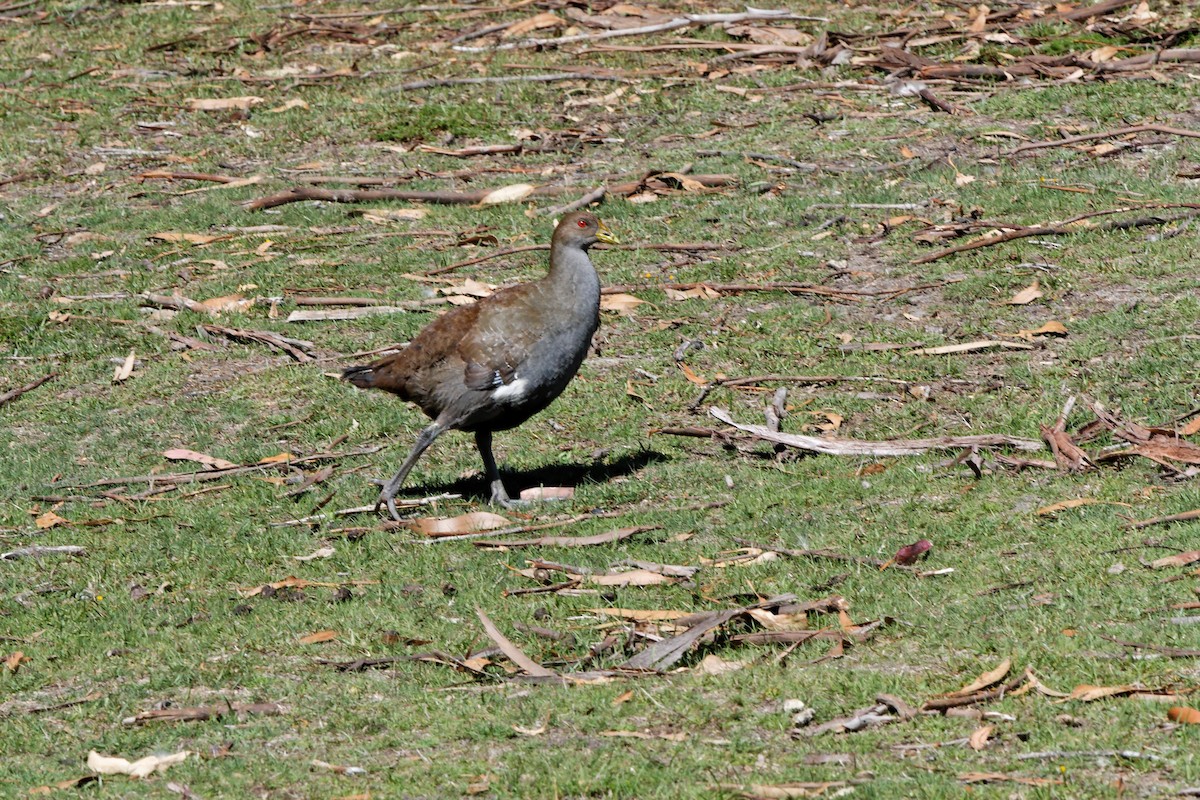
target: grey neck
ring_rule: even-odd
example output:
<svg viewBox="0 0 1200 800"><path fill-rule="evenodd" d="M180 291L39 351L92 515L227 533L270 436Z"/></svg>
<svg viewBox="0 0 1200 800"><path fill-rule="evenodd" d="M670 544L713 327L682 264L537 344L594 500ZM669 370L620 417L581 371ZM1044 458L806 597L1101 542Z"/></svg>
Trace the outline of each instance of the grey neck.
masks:
<svg viewBox="0 0 1200 800"><path fill-rule="evenodd" d="M566 287L570 294L588 303L594 302L598 304L600 288L599 278L586 251L576 246L553 243L551 251L551 268L546 280L557 287Z"/></svg>

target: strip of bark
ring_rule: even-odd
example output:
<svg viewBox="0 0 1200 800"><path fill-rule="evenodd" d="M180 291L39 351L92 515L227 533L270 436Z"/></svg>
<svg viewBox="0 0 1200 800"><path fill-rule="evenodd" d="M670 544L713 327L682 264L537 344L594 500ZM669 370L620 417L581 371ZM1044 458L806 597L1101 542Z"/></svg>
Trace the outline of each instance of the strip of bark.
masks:
<svg viewBox="0 0 1200 800"><path fill-rule="evenodd" d="M134 180L143 181L151 179L205 181L224 184L236 182L242 179L222 175L193 172L177 172L166 170L151 170L134 176Z"/></svg>
<svg viewBox="0 0 1200 800"><path fill-rule="evenodd" d="M202 721L223 717L231 714L237 716L248 714L275 716L283 713L283 707L274 703L248 704L235 703L231 704L191 707L172 707L138 713L137 715L123 719L121 724L130 725L143 725L154 722L173 722Z"/></svg>
<svg viewBox="0 0 1200 800"><path fill-rule="evenodd" d="M477 540L472 543L477 547L507 548L536 546L559 547L580 547L614 543L644 532L661 529L660 525L621 528L597 535L571 537L561 536L546 536L533 539L519 540Z"/></svg>
<svg viewBox="0 0 1200 800"><path fill-rule="evenodd" d="M46 555L74 555L78 556L85 555L86 551L84 547L71 545L51 546L33 545L6 552L0 554L0 561L9 561L31 557L36 558Z"/></svg>
<svg viewBox="0 0 1200 800"><path fill-rule="evenodd" d="M766 440L813 452L831 455L903 456L923 454L932 450L956 450L968 447L1012 447L1023 450L1036 451L1044 449L1044 444L1040 441L999 434L991 434L960 436L947 436L929 439L908 439L879 441L834 439L773 432L764 426L736 423L725 409L710 408L710 414L728 425Z"/></svg>
<svg viewBox="0 0 1200 800"><path fill-rule="evenodd" d="M50 381L58 376L58 372L52 372L35 380L28 384L11 390L0 395L0 407Z"/></svg>

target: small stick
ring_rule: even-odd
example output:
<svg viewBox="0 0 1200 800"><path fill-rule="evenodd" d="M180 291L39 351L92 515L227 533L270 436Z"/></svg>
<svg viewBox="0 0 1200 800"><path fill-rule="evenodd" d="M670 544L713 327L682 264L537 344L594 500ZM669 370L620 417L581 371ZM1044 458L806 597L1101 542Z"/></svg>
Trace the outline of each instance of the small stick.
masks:
<svg viewBox="0 0 1200 800"><path fill-rule="evenodd" d="M45 383L57 377L59 373L52 372L25 385L1 394L0 395L0 406L4 405L20 396L33 390Z"/></svg>
<svg viewBox="0 0 1200 800"><path fill-rule="evenodd" d="M566 205L555 206L541 210L539 214L543 216L556 216L572 212L589 206L594 203L602 202L605 196L607 191L606 187L602 186Z"/></svg>
<svg viewBox="0 0 1200 800"><path fill-rule="evenodd" d="M485 77L430 79L414 81L402 84L394 90L409 91L437 87L465 85L485 85L524 82L540 82L545 83L572 80L623 81L628 79L620 76L585 73L552 73L553 74L518 75L495 77Z"/></svg>

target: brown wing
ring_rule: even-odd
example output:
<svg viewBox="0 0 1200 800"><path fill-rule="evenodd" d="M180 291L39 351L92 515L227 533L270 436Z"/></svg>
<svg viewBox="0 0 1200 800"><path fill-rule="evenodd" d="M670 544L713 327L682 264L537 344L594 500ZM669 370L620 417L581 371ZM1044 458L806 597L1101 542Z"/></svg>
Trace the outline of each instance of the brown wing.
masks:
<svg viewBox="0 0 1200 800"><path fill-rule="evenodd" d="M471 335L460 339L456 353L464 364L463 381L468 388L480 391L494 390L512 382L516 371L527 358L544 331L543 310L536 301L536 284L525 284L506 289L477 304L478 312Z"/></svg>

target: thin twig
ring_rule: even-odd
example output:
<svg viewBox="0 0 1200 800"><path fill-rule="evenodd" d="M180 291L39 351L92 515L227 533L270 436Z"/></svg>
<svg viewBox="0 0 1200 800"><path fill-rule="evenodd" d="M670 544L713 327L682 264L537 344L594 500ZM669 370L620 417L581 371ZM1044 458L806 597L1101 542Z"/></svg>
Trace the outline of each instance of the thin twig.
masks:
<svg viewBox="0 0 1200 800"><path fill-rule="evenodd" d="M52 372L35 380L28 384L11 390L0 395L0 407L10 402L18 397L35 389L47 382L57 377L59 373Z"/></svg>

